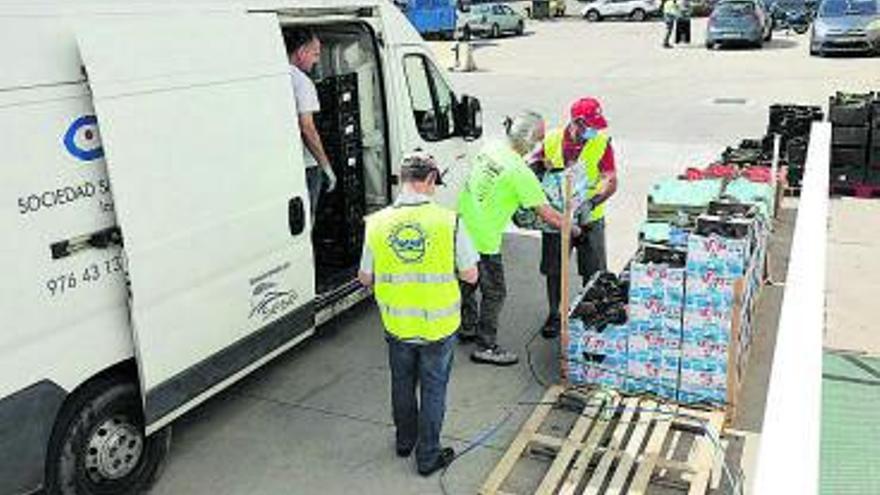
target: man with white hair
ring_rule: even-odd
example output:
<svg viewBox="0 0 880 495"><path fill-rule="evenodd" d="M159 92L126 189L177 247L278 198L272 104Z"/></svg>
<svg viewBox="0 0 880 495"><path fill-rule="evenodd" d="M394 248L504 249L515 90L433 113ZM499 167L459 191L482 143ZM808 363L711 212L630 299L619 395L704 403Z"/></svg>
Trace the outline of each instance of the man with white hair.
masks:
<svg viewBox="0 0 880 495"><path fill-rule="evenodd" d="M506 139L492 141L486 144L474 158L469 176L459 197L458 207L461 218L480 255L479 268L480 274L478 286L462 284L462 327L458 336L461 341L476 341L477 347L470 358L476 362L503 366L516 364L518 355L497 346L498 321L506 293L501 251L503 234L515 212L520 208L533 209L544 221L559 229L563 223L563 215L550 206L539 181L523 159L544 139L544 120L538 113L526 111L504 121ZM479 305L476 298L477 289L482 296ZM573 227L575 235L579 235L579 228Z"/></svg>

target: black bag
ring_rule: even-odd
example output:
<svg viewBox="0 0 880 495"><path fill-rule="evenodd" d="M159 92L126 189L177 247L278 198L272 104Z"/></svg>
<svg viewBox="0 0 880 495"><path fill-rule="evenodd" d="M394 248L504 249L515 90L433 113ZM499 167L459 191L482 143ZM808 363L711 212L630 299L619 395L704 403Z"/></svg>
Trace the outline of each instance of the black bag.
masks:
<svg viewBox="0 0 880 495"><path fill-rule="evenodd" d="M691 20L688 18L678 18L676 21L675 39L675 43L685 43L689 44L691 39Z"/></svg>

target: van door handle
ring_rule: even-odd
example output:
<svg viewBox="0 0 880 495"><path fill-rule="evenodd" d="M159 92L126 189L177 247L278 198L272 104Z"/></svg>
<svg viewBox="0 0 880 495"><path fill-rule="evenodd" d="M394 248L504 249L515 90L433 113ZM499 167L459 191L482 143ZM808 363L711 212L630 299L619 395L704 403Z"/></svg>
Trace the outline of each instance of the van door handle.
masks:
<svg viewBox="0 0 880 495"><path fill-rule="evenodd" d="M302 198L298 197L293 197L288 204L288 213L289 229L292 236L296 236L302 233L305 228L305 211Z"/></svg>
<svg viewBox="0 0 880 495"><path fill-rule="evenodd" d="M87 249L106 249L112 246L123 246L122 234L120 228L116 226L112 226L95 232L55 242L49 245L52 259L59 259L67 257L79 251Z"/></svg>

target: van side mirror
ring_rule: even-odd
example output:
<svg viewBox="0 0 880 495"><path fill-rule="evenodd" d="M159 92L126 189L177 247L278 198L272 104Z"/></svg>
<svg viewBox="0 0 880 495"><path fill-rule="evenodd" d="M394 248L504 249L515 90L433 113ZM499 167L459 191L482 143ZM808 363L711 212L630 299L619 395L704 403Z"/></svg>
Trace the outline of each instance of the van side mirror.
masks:
<svg viewBox="0 0 880 495"><path fill-rule="evenodd" d="M481 137L483 130L481 105L479 99L467 95L463 95L457 105L455 115L458 134L467 140L474 140Z"/></svg>

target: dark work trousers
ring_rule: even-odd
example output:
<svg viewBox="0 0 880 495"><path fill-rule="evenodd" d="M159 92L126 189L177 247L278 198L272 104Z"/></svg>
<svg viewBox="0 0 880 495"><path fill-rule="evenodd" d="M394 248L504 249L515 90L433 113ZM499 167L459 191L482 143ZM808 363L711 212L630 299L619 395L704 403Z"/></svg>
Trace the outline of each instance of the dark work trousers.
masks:
<svg viewBox="0 0 880 495"><path fill-rule="evenodd" d="M670 41L676 22L676 18L673 16L665 15L664 19L666 30L664 39L663 46L671 46ZM666 0L671 1L673 0Z"/></svg>
<svg viewBox="0 0 880 495"><path fill-rule="evenodd" d="M607 267L604 221L603 219L581 227L583 234L578 238L573 240L571 248L577 249L577 259L578 273L582 278L582 285L585 285L592 275L598 271L605 271ZM561 299L561 235L557 233L546 233L542 233L542 252L540 270L546 277L546 287L548 302L548 313L552 316L559 316L559 307Z"/></svg>
<svg viewBox="0 0 880 495"><path fill-rule="evenodd" d="M440 435L445 413L446 391L453 361L453 349L456 338L454 334L438 342L424 343L405 342L386 334L388 344L391 375L392 403L393 418L396 429L396 446L398 450L409 450L416 446L416 459L420 469L426 470L435 465L440 452ZM417 402L416 393L417 386L420 394Z"/></svg>
<svg viewBox="0 0 880 495"><path fill-rule="evenodd" d="M476 336L477 344L481 347L492 347L496 344L499 318L506 295L506 287L501 253L497 254L480 254L480 259L478 263L479 275L478 284L474 285L462 282L460 285L462 294L462 325L461 334L467 336ZM481 299L478 304L476 293L479 289L481 295Z"/></svg>

